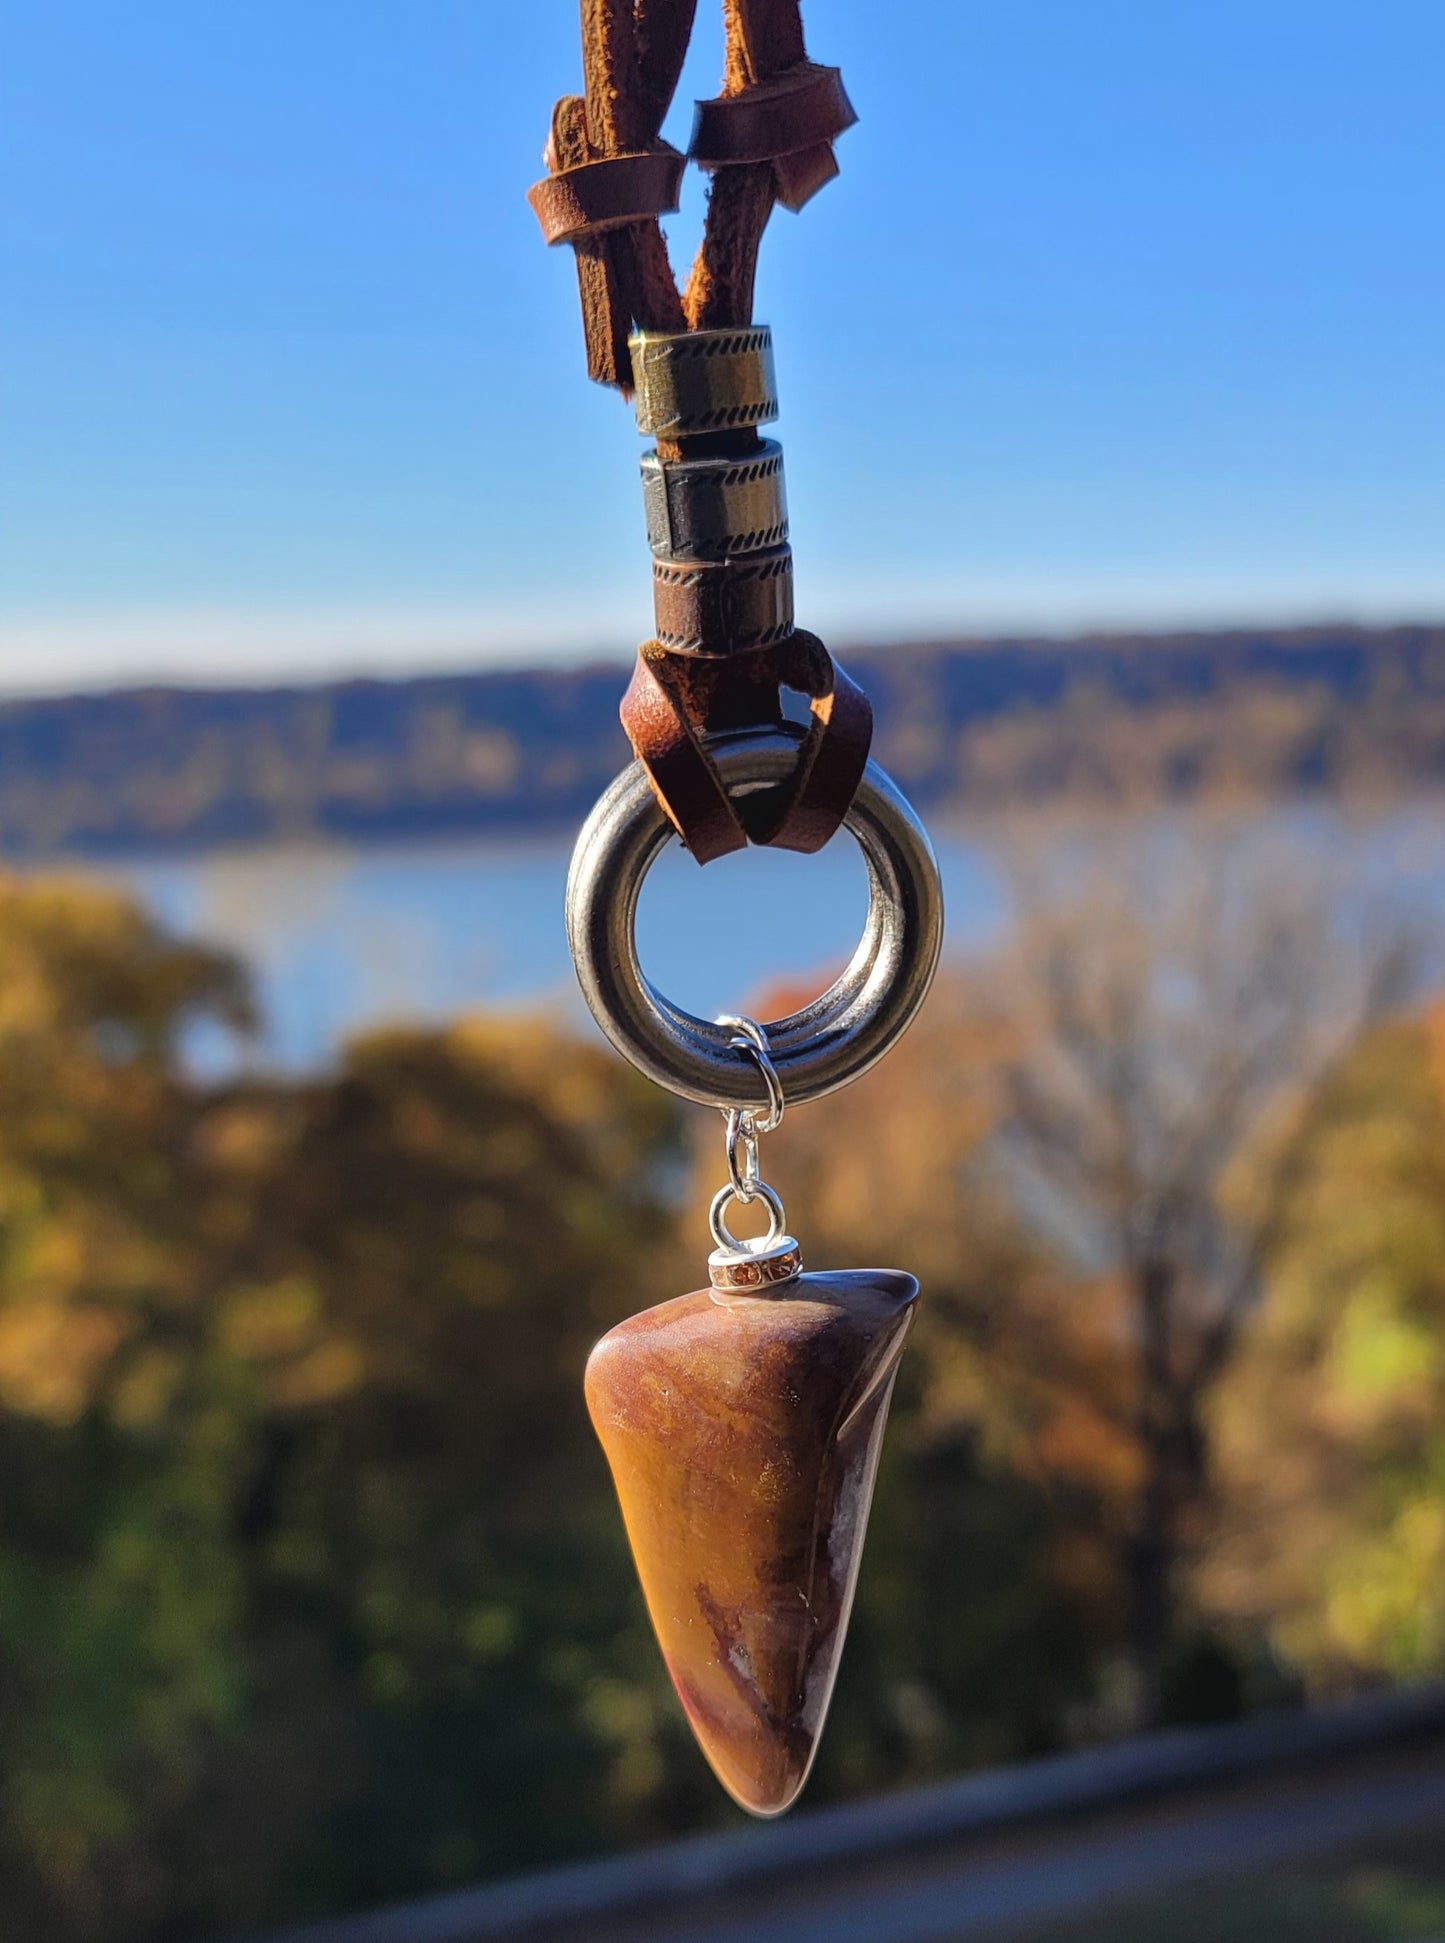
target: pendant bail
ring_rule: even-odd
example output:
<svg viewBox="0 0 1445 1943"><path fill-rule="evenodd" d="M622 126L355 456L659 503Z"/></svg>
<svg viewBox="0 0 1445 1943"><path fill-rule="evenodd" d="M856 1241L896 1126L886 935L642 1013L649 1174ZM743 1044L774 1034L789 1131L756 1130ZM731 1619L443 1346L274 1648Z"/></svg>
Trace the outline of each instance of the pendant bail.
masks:
<svg viewBox="0 0 1445 1943"><path fill-rule="evenodd" d="M709 1273L713 1288L721 1290L753 1289L787 1282L802 1272L801 1252L795 1239L784 1232L786 1219L779 1194L760 1176L759 1138L780 1126L786 1109L782 1083L770 1056L766 1029L746 1015L722 1014L716 1023L733 1029L729 1048L749 1055L757 1066L767 1094L764 1108L724 1107L729 1182L715 1194L709 1212L709 1225L717 1246L709 1258ZM764 1237L742 1240L733 1235L724 1218L730 1202L747 1205L760 1200L769 1212L769 1227Z"/></svg>
<svg viewBox="0 0 1445 1943"><path fill-rule="evenodd" d="M766 1183L759 1181L751 1198L762 1201L769 1210L769 1226L765 1236L744 1240L734 1236L723 1218L731 1201L741 1199L730 1181L715 1195L709 1211L709 1224L717 1246L708 1258L709 1277L714 1289L724 1291L754 1290L790 1281L803 1271L799 1242L784 1232L785 1218L780 1196Z"/></svg>
<svg viewBox="0 0 1445 1943"><path fill-rule="evenodd" d="M738 1243L732 1248L719 1248L710 1254L708 1260L709 1278L714 1291L735 1293L775 1287L794 1280L803 1272L800 1246L792 1236L780 1235L776 1242L769 1246L766 1237L756 1241Z"/></svg>

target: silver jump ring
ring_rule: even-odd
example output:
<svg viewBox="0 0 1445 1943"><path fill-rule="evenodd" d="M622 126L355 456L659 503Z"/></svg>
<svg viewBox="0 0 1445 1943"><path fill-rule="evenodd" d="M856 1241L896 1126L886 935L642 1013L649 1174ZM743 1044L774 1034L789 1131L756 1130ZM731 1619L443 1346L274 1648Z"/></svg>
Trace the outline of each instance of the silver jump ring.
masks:
<svg viewBox="0 0 1445 1943"><path fill-rule="evenodd" d="M759 1128L752 1113L737 1109L724 1109L727 1124L726 1149L731 1187L737 1199L746 1205L754 1199L761 1184L759 1144Z"/></svg>
<svg viewBox="0 0 1445 1943"><path fill-rule="evenodd" d="M757 1253L773 1247L783 1238L785 1223L784 1208L776 1191L765 1182L759 1182L753 1197L762 1201L769 1211L769 1228L761 1242L750 1244L742 1242L732 1234L723 1217L728 1204L737 1197L731 1183L724 1186L713 1197L709 1212L709 1226L718 1249L734 1254Z"/></svg>
<svg viewBox="0 0 1445 1943"><path fill-rule="evenodd" d="M763 1080L767 1096L767 1110L764 1116L750 1109L746 1116L754 1136L773 1133L782 1125L786 1103L781 1080L771 1059L767 1034L763 1027L746 1015L722 1014L716 1019L719 1025L734 1028L729 1047L744 1052L754 1059Z"/></svg>
<svg viewBox="0 0 1445 1943"><path fill-rule="evenodd" d="M640 762L622 773L597 803L578 837L567 884L567 933L581 988L595 1019L614 1046L655 1082L692 1101L747 1111L756 1106L757 1064L734 1046L735 1028L701 1019L676 1006L647 981L638 959L634 924L642 881L673 833ZM942 944L943 910L937 864L927 836L910 806L885 773L870 761L845 821L863 851L869 882L869 907L862 937L846 970L826 993L766 1028L767 1050L789 1104L799 1104L841 1088L876 1063L912 1021L931 985ZM708 746L731 794L741 796L781 783L794 765L801 731L784 726L720 736Z"/></svg>

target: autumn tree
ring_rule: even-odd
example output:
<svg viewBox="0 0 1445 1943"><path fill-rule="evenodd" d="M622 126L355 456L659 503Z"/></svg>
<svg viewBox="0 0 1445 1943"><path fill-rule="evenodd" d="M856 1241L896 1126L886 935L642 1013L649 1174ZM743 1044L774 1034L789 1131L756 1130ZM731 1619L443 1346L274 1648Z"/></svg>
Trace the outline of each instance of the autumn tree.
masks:
<svg viewBox="0 0 1445 1943"><path fill-rule="evenodd" d="M577 1380L590 1340L622 1315L702 1281L705 1200L677 1224L686 1166L675 1105L601 1047L515 1017L371 1033L320 1074L202 1081L185 1060L194 1027L246 1030L246 980L232 960L173 940L118 896L77 885L0 882L0 1932L16 1943L118 1943L319 1915L729 1817L667 1691ZM1397 925L1364 926L1296 868L1196 841L1089 869L1025 894L1017 939L975 966L948 969L912 1033L858 1086L789 1117L763 1153L812 1265L907 1265L926 1292L901 1379L819 1793L851 1792L1029 1753L1096 1730L1108 1663L1130 1644L1155 1709L1207 1508L1217 1504L1217 1539L1192 1585L1210 1614L1269 1629L1321 1682L1433 1667L1445 1636L1430 1583L1440 1552L1442 1062L1428 1023L1374 1025L1403 984L1409 956ZM1237 1510L1252 1496L1290 1531L1263 1561ZM699 1193L721 1178L721 1122L697 1112Z"/></svg>
<svg viewBox="0 0 1445 1943"><path fill-rule="evenodd" d="M243 977L229 958L171 941L122 898L65 882L28 884L0 879L0 1913L0 1929L19 1938L87 1936L127 1913L112 1869L145 1824L193 1785L200 1744L234 1717L238 1609L226 1528L227 1430L188 1408L159 1470L147 1446L145 1390L161 1367L203 1366L181 1348L208 1280L193 1221L199 1173L193 1144L202 1104L180 1074L179 1045L188 1027L206 1020L239 1029L249 1018Z"/></svg>
<svg viewBox="0 0 1445 1943"><path fill-rule="evenodd" d="M1409 986L1419 943L1396 917L1349 911L1328 875L1293 845L1275 849L1196 825L1073 851L1048 879L1023 868L1017 877L1018 925L995 989L1022 1049L1006 1062L999 1150L1012 1173L1018 1203L1079 1272L1109 1278L1120 1293L1119 1334L1130 1366L1125 1420L1137 1467L1126 1549L1136 1721L1149 1726L1165 1716L1170 1659L1179 1642L1180 1568L1200 1542L1211 1483L1207 1404L1252 1313L1333 1073L1364 1030L1395 1006Z"/></svg>
<svg viewBox="0 0 1445 1943"><path fill-rule="evenodd" d="M1338 1692L1391 1679L1437 1678L1445 1668L1445 1016L1438 1010L1392 1022L1367 1036L1331 1078L1268 1263L1268 1300L1247 1324L1240 1355L1213 1404L1221 1516L1202 1573L1202 1594L1222 1620L1261 1629L1318 1693Z"/></svg>
<svg viewBox="0 0 1445 1943"><path fill-rule="evenodd" d="M90 1943L271 1921L414 1892L672 1825L694 1805L642 1617L576 1381L591 1336L647 1295L647 1264L670 1225L671 1105L611 1057L527 1020L378 1035L349 1050L334 1073L295 1083L252 1078L203 1085L182 1057L191 1026L245 1027L245 980L230 959L173 941L123 899L88 887L43 883L0 885L0 1931L15 1943Z"/></svg>

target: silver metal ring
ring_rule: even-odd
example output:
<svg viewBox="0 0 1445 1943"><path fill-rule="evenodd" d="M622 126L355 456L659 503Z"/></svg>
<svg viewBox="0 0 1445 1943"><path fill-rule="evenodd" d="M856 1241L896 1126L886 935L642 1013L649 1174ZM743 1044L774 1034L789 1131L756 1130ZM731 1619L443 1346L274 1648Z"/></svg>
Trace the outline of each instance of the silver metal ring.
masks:
<svg viewBox="0 0 1445 1943"><path fill-rule="evenodd" d="M582 992L601 1029L618 1050L658 1084L694 1102L746 1110L757 1105L757 1067L752 1057L732 1046L735 1028L696 1017L675 1005L648 982L639 963L634 930L642 880L673 833L639 762L624 770L599 801L579 834L569 874L566 903L568 937ZM933 849L915 813L885 773L870 761L845 821L862 849L869 882L869 907L862 938L840 979L809 1005L765 1027L769 1053L791 1106L843 1087L878 1061L912 1021L929 989L942 948L942 893ZM795 763L801 730L784 727L737 732L708 745L731 794L739 797L783 782ZM760 912L758 918L781 928L784 918Z"/></svg>
<svg viewBox="0 0 1445 1943"><path fill-rule="evenodd" d="M718 1025L733 1028L730 1046L755 1060L766 1091L766 1110L760 1114L755 1108L742 1113L729 1108L729 1118L735 1113L749 1122L754 1137L775 1132L783 1122L786 1104L782 1083L771 1058L767 1035L763 1027L746 1015L721 1013L716 1021Z"/></svg>
<svg viewBox="0 0 1445 1943"><path fill-rule="evenodd" d="M718 1250L733 1255L752 1257L777 1245L784 1235L786 1219L782 1202L776 1191L765 1182L760 1182L753 1198L763 1202L769 1213L769 1227L764 1237L756 1243L742 1242L729 1230L723 1217L728 1204L737 1197L731 1183L720 1188L713 1198L709 1212L710 1229Z"/></svg>
<svg viewBox="0 0 1445 1943"><path fill-rule="evenodd" d="M752 1114L738 1109L725 1109L726 1127L726 1153L731 1184L735 1197L746 1206L754 1198L761 1184L759 1138Z"/></svg>

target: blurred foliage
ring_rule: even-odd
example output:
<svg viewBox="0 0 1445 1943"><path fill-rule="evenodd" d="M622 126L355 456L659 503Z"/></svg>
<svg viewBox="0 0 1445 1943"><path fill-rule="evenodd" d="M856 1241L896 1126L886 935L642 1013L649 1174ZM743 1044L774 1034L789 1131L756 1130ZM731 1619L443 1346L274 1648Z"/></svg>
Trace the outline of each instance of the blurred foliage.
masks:
<svg viewBox="0 0 1445 1943"><path fill-rule="evenodd" d="M4 886L0 934L0 1932L15 1943L82 1943L248 1927L413 1892L732 1817L692 1746L654 1650L578 1382L589 1343L612 1320L697 1280L698 1249L678 1234L689 1153L672 1103L612 1056L521 1019L372 1035L321 1078L205 1086L186 1074L179 1048L198 1020L246 1028L245 981L226 958L174 944L115 896L73 885ZM1027 1255L1000 1208L991 1256L948 1278L949 1232L926 1239L939 1300L906 1386L821 1792L851 1791L1058 1744L1068 1708L1089 1691L1095 1608L1109 1605L1098 1561L1070 1562L1069 1498L1021 1466L1015 1428L973 1421L979 1365L950 1318L1012 1285ZM947 1166L984 1124L940 1092L934 1154ZM842 1255L859 1252L867 1226L819 1182Z"/></svg>
<svg viewBox="0 0 1445 1943"><path fill-rule="evenodd" d="M80 884L0 882L0 1933L8 1943L134 1943L264 1927L735 1818L693 1748L654 1649L578 1381L589 1343L611 1321L698 1282L701 1216L721 1155L713 1116L690 1119L612 1055L527 1018L371 1034L323 1075L202 1083L181 1054L198 1023L244 1034L250 1002L235 963L168 938L122 899ZM927 1292L899 1386L851 1637L814 1797L858 1793L1063 1746L1127 1720L1128 1538L1142 1482L1126 1277L1067 1257L998 1162L1007 1081L1038 1025L968 975L946 978L895 1056L821 1111L789 1117L765 1155L814 1260L913 1267ZM1214 1466L1207 1538L1184 1559L1170 1709L1180 1719L1228 1713L1299 1678L1333 1686L1445 1666L1445 1029L1426 1019L1372 1031L1329 1077L1259 1302L1213 1400Z"/></svg>
<svg viewBox="0 0 1445 1943"><path fill-rule="evenodd" d="M677 1130L667 1101L615 1061L526 1025L373 1037L323 1081L203 1090L180 1073L177 1036L202 1015L245 1024L244 985L226 960L170 944L119 900L77 887L8 887L0 910L0 1929L8 1939L119 1937L330 1907L524 1862L624 1832L629 1794L649 1796L654 1681L604 1480L574 1391L589 1340L636 1299L638 1275L669 1221L661 1190Z"/></svg>
<svg viewBox="0 0 1445 1943"><path fill-rule="evenodd" d="M1354 1683L1362 1677L1421 1677L1445 1670L1445 1013L1396 1022L1366 1038L1335 1076L1271 1275L1270 1298L1254 1318L1248 1349L1218 1398L1216 1441L1220 1456L1222 1523L1205 1582L1217 1608L1269 1629L1282 1651L1320 1687Z"/></svg>

